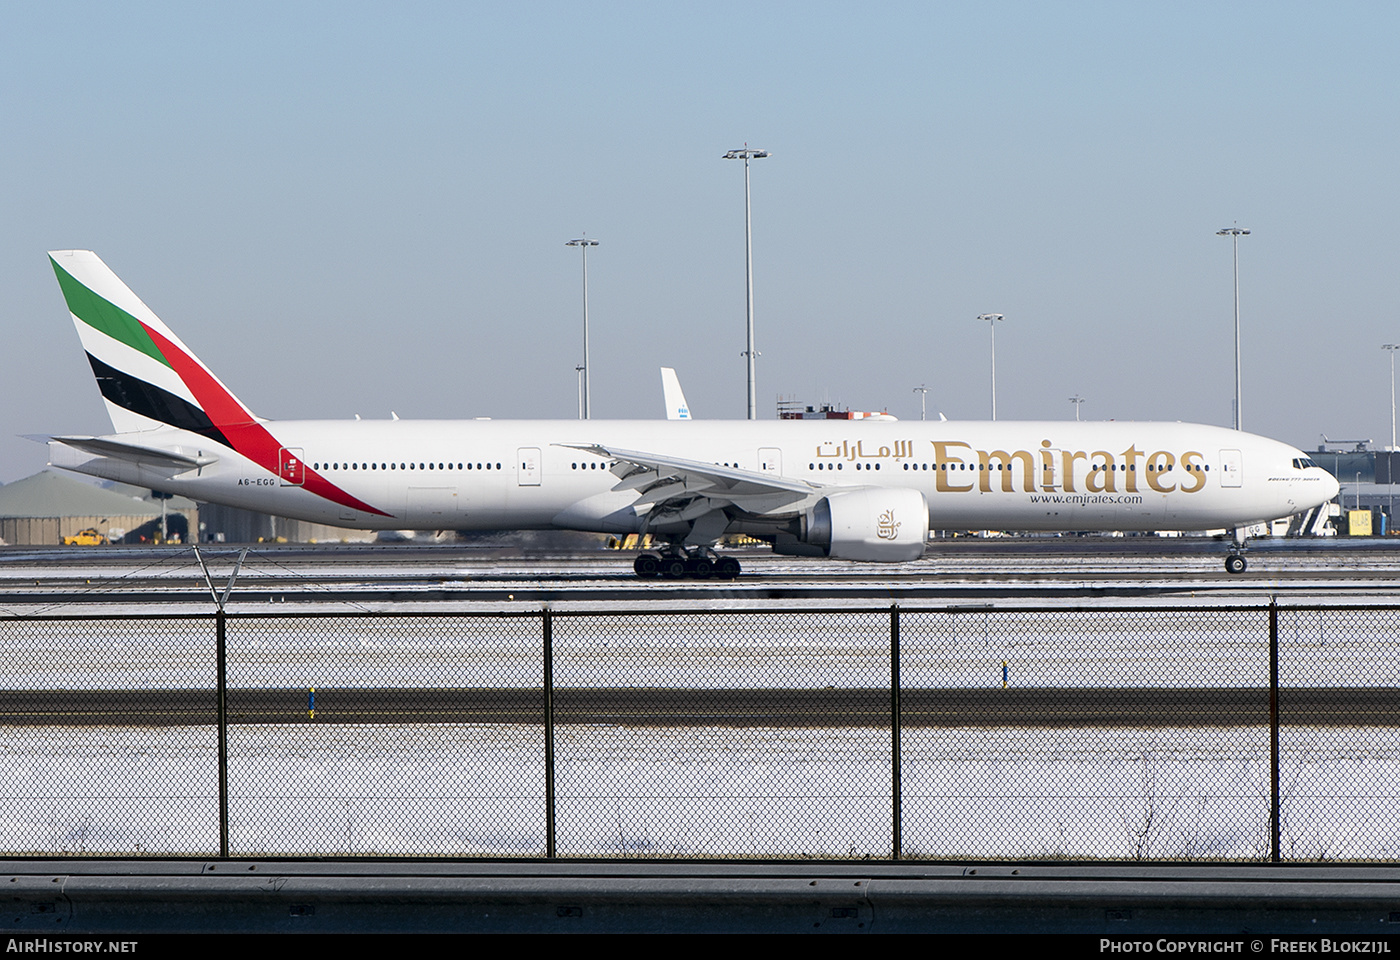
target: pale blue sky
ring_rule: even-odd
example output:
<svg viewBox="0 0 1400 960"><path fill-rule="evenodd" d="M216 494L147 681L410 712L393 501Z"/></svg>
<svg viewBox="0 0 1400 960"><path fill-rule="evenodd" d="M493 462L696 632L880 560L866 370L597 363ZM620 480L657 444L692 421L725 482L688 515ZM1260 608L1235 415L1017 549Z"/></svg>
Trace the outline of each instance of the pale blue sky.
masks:
<svg viewBox="0 0 1400 960"><path fill-rule="evenodd" d="M0 482L39 470L46 452L17 433L110 431L43 251L91 247L257 412L268 417L574 417L581 303L578 254L562 244L585 231L603 244L589 256L596 416L661 416L658 365L676 366L697 417L744 415L743 169L720 155L746 141L774 153L752 167L760 414L771 418L777 393L918 417L917 384L929 384L929 409L959 420L988 416L987 331L975 315L998 311L998 413L1004 418L1073 418L1072 393L1085 396L1084 417L1230 422L1233 381L1230 243L1213 232L1236 221L1255 232L1241 243L1246 429L1313 447L1321 434L1389 441L1389 368L1380 343L1400 340L1396 265L1399 6L1389 3L989 3L833 4L10 4L0 7L0 175L0 311L9 361L0 380Z"/></svg>

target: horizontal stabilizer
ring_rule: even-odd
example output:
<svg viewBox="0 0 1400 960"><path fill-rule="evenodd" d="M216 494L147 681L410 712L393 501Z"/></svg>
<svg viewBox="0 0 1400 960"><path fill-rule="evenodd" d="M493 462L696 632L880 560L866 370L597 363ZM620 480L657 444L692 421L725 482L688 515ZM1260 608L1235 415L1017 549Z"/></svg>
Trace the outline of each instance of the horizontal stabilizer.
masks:
<svg viewBox="0 0 1400 960"><path fill-rule="evenodd" d="M144 446L106 437L74 436L56 436L48 439L95 455L160 466L187 469L202 467L217 462L218 457L201 453L193 456L171 450Z"/></svg>

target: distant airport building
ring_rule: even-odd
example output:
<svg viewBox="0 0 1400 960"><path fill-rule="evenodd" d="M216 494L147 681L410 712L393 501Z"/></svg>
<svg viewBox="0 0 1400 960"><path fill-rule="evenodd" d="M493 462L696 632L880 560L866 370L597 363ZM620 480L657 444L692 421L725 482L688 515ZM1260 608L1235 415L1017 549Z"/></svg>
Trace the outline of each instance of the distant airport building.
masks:
<svg viewBox="0 0 1400 960"><path fill-rule="evenodd" d="M817 405L807 405L794 398L780 398L777 403L777 415L780 420L861 420L868 419L890 421L898 419L886 411L852 411L827 402Z"/></svg>
<svg viewBox="0 0 1400 960"><path fill-rule="evenodd" d="M150 542L160 537L162 501L94 486L54 471L47 470L0 487L0 540L11 545L55 545L90 529L109 541ZM171 538L186 541L190 530L198 528L199 514L195 503L181 496L165 500L166 525ZM140 494L137 488L123 488Z"/></svg>
<svg viewBox="0 0 1400 960"><path fill-rule="evenodd" d="M115 543L152 543L161 540L162 509L164 505L167 540L190 543L195 530L203 542L253 543L280 540L291 542L353 542L375 540L375 532L288 519L220 505L198 504L186 498L151 496L151 491L119 484L109 489L75 479L62 472L47 470L0 487L0 543L11 545L57 545L86 531L95 531L100 538Z"/></svg>
<svg viewBox="0 0 1400 960"><path fill-rule="evenodd" d="M376 532L279 517L230 506L206 503L201 505L200 520L201 542L249 543L282 541L300 543L367 542L377 539Z"/></svg>
<svg viewBox="0 0 1400 960"><path fill-rule="evenodd" d="M1352 441L1324 441L1311 456L1314 461L1332 473L1339 481L1341 488L1338 500L1340 517L1335 524L1338 533L1345 535L1382 535L1395 533L1397 500L1400 496L1400 451L1371 449L1369 440Z"/></svg>

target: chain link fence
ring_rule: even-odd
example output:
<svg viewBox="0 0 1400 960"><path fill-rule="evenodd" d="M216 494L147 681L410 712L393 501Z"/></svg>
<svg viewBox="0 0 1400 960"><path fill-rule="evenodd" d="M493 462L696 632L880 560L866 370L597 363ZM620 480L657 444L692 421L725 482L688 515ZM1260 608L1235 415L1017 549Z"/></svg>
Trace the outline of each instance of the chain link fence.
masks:
<svg viewBox="0 0 1400 960"><path fill-rule="evenodd" d="M1205 608L713 610L573 613L16 617L0 620L0 844L4 856L475 858L816 859L1294 861L1400 860L1400 734L1397 607L1267 606Z"/></svg>

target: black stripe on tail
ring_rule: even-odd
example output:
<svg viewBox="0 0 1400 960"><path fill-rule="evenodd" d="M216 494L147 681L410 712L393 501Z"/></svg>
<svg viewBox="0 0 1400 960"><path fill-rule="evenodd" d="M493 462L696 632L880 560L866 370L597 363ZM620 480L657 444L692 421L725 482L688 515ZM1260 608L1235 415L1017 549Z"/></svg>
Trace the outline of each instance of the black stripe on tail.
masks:
<svg viewBox="0 0 1400 960"><path fill-rule="evenodd" d="M113 403L140 415L208 438L232 449L233 446L202 410L182 398L138 378L115 369L88 353L88 358L103 397Z"/></svg>

